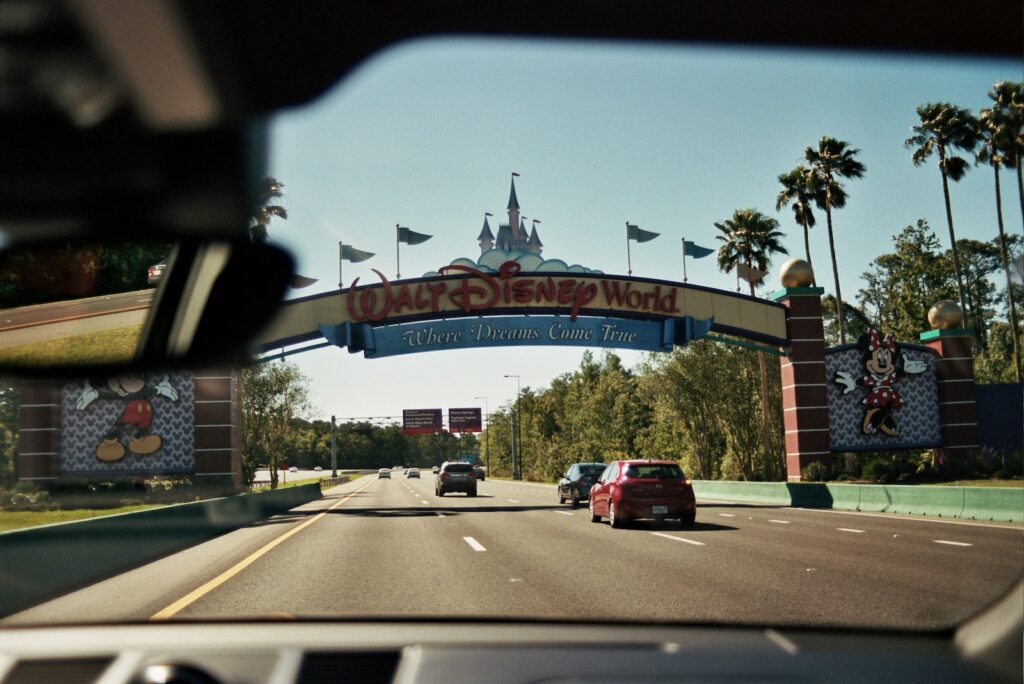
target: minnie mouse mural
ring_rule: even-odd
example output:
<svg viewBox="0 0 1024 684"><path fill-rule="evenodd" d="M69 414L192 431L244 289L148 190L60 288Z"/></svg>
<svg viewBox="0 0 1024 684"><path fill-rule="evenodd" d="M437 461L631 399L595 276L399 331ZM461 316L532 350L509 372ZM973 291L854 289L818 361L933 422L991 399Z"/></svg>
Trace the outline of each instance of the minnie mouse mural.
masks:
<svg viewBox="0 0 1024 684"><path fill-rule="evenodd" d="M929 368L923 361L905 359L892 333L884 336L873 327L859 338L856 347L861 353L861 362L866 373L858 378L848 371L836 371L833 377L833 382L843 387L843 395L849 394L858 386L869 388L862 402L865 408L861 431L866 435L875 434L878 430L891 437L898 437L901 433L892 411L903 407L903 398L893 385L908 374L921 374Z"/></svg>

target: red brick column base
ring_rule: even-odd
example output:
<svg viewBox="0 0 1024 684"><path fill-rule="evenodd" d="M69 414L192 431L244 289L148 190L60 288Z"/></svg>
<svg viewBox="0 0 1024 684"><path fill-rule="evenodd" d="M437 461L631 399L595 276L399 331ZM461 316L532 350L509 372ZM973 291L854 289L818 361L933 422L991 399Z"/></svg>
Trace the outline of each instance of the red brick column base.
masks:
<svg viewBox="0 0 1024 684"><path fill-rule="evenodd" d="M975 385L972 342L974 335L973 329L957 328L953 329L933 330L920 334L921 341L937 352L940 358L936 362L941 431L943 447L935 450L937 464L942 465L950 460L968 456L979 447L975 394Z"/></svg>
<svg viewBox="0 0 1024 684"><path fill-rule="evenodd" d="M803 469L813 462L820 462L827 466L832 464L824 355L824 340L821 301L822 288L810 287L794 287L775 292L771 298L787 307L787 327L790 346L788 355L780 359L785 435L787 474L787 481L800 481Z"/></svg>

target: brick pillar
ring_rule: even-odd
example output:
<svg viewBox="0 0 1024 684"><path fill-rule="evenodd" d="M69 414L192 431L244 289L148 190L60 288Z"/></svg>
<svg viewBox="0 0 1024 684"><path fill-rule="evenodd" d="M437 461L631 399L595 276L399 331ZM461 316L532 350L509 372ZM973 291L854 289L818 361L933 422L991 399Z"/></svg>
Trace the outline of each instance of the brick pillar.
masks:
<svg viewBox="0 0 1024 684"><path fill-rule="evenodd" d="M830 442L824 355L824 342L821 299L824 289L815 287L788 287L774 293L771 298L787 307L787 329L790 342L789 354L780 359L784 418L787 473L787 481L800 481L802 470L815 460L829 466L832 461Z"/></svg>
<svg viewBox="0 0 1024 684"><path fill-rule="evenodd" d="M973 329L954 328L933 330L920 334L921 341L937 352L940 358L936 362L942 445L936 452L939 464L968 455L979 446L979 441L975 397L975 386L972 343L974 335Z"/></svg>
<svg viewBox="0 0 1024 684"><path fill-rule="evenodd" d="M195 392L194 454L196 484L237 490L241 482L241 474L238 435L238 403L237 380L235 372L225 369L198 371L194 374Z"/></svg>
<svg viewBox="0 0 1024 684"><path fill-rule="evenodd" d="M45 380L24 380L20 382L19 439L15 468L16 479L20 481L35 481L41 484L59 479L60 467L61 383Z"/></svg>

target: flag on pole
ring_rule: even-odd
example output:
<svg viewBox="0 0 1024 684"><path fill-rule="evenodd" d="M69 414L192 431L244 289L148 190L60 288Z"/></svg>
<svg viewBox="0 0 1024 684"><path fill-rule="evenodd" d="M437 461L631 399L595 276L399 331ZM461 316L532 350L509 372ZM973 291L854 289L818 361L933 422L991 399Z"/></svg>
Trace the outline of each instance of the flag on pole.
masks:
<svg viewBox="0 0 1024 684"><path fill-rule="evenodd" d="M340 247L340 259L346 261L356 263L364 261L372 257L376 254L357 249L347 244L339 243Z"/></svg>
<svg viewBox="0 0 1024 684"><path fill-rule="evenodd" d="M758 270L747 266L745 264L739 263L737 266L738 275L744 279L751 283L756 283L763 279L767 272Z"/></svg>
<svg viewBox="0 0 1024 684"><path fill-rule="evenodd" d="M696 245L693 241L683 240L683 247L684 255L697 259L705 257L715 252L715 250Z"/></svg>
<svg viewBox="0 0 1024 684"><path fill-rule="evenodd" d="M514 172L514 171L510 174L514 177L518 177L521 175L517 172Z"/></svg>
<svg viewBox="0 0 1024 684"><path fill-rule="evenodd" d="M414 245L422 243L430 239L432 235L419 233L405 227L398 227L398 242Z"/></svg>
<svg viewBox="0 0 1024 684"><path fill-rule="evenodd" d="M634 240L640 243L652 240L660 235L660 233L653 232L644 230L633 224L627 224L627 240Z"/></svg>

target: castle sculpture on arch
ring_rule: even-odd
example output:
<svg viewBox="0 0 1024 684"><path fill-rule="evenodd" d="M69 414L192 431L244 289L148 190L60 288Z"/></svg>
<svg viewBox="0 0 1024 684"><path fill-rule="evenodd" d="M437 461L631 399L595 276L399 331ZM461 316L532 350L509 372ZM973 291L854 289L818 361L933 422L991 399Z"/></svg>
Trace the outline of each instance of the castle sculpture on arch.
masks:
<svg viewBox="0 0 1024 684"><path fill-rule="evenodd" d="M485 215L484 222L478 240L482 254L492 249L496 249L508 252L524 252L539 255L543 252L543 244L540 240L536 225L539 221L534 220L528 235L525 224L525 217L521 216L520 208L516 193L515 178L518 174L513 173L507 210L508 214L508 222L499 224L497 238L493 235L488 220L489 213Z"/></svg>

